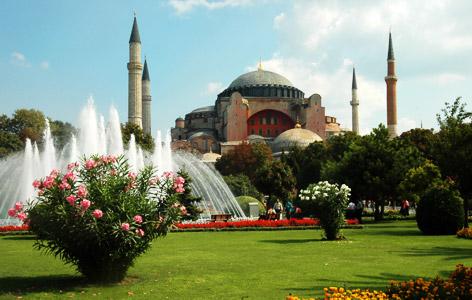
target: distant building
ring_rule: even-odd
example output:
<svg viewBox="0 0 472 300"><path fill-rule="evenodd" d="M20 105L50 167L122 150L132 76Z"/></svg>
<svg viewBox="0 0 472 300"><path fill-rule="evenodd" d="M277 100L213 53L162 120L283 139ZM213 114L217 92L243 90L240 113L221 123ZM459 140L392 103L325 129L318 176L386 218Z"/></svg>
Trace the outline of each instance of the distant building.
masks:
<svg viewBox="0 0 472 300"><path fill-rule="evenodd" d="M175 120L175 127L171 129L172 138L174 142L185 140L189 142L193 148L198 149L201 153L212 152L223 153L244 141L261 140L272 146L280 135L289 130L293 130L298 123L301 129L311 132L320 141L341 132L340 126L335 117L326 116L319 93L306 98L304 93L293 85L288 79L279 74L264 70L259 66L258 70L243 74L237 78L223 91L218 95L214 105L198 108L186 114L184 119L180 117Z"/></svg>

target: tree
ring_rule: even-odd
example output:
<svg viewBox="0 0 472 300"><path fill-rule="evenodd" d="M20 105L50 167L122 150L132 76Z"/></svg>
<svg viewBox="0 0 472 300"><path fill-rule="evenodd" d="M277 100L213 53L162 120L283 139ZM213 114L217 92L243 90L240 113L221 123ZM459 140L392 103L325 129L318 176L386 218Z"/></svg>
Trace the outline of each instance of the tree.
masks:
<svg viewBox="0 0 472 300"><path fill-rule="evenodd" d="M399 194L398 186L406 172L411 168L416 166L422 162L421 154L415 148L408 145L397 139L390 140L388 131L382 124L379 127L374 129L370 135L361 137L352 143L339 161L330 160L322 167L322 179L348 185L351 189L352 199L357 200L373 200L375 205L375 211L374 215L376 220L381 220L383 216L385 204L389 199L395 201Z"/></svg>
<svg viewBox="0 0 472 300"><path fill-rule="evenodd" d="M56 120L57 121L50 120L50 124L51 132L54 137L54 141L56 149L61 149L69 142L70 142L72 134L77 135L77 129L67 122L64 122Z"/></svg>
<svg viewBox="0 0 472 300"><path fill-rule="evenodd" d="M7 128L7 131L17 134L23 142L28 138L33 142L38 142L41 140L43 132L45 128L46 121L45 120L45 115L40 111L32 109L17 109L14 113L9 125Z"/></svg>
<svg viewBox="0 0 472 300"><path fill-rule="evenodd" d="M433 156L432 152L433 146L437 137L434 134L432 129L423 129L417 128L415 129L411 129L410 131L404 132L400 135L399 139L414 146L423 154L426 159L432 160Z"/></svg>
<svg viewBox="0 0 472 300"><path fill-rule="evenodd" d="M16 135L10 132L6 132L2 130L0 130L0 158L3 158L10 154L14 152L19 151L24 147L23 143L20 138Z"/></svg>
<svg viewBox="0 0 472 300"><path fill-rule="evenodd" d="M281 161L277 160L273 160L271 163L267 163L257 170L255 181L254 183L258 190L269 196L270 201L274 201L276 197L284 202L288 199L293 198L296 194L295 185L296 181L289 166Z"/></svg>
<svg viewBox="0 0 472 300"><path fill-rule="evenodd" d="M262 197L261 193L257 189L251 182L247 176L243 174L232 175L224 176L224 179L234 196L238 197L239 196L250 196L257 199L261 199Z"/></svg>
<svg viewBox="0 0 472 300"><path fill-rule="evenodd" d="M230 175L243 174L249 177L249 178L254 184L257 170L272 161L272 153L270 149L267 145L261 143L259 144L250 144L246 142L243 142L217 160L215 164L216 169L224 176Z"/></svg>
<svg viewBox="0 0 472 300"><path fill-rule="evenodd" d="M438 185L443 183L441 175L440 169L430 161L426 160L423 164L415 168L410 169L406 174L405 177L400 184L399 188L403 196L418 203L428 188L434 185Z"/></svg>
<svg viewBox="0 0 472 300"><path fill-rule="evenodd" d="M122 124L121 127L123 142L124 144L128 144L130 140L131 134L134 134L136 143L144 150L146 150L150 152L153 151L154 147L154 141L151 135L143 132L143 131L138 125L131 123L127 122L129 123Z"/></svg>
<svg viewBox="0 0 472 300"><path fill-rule="evenodd" d="M330 159L337 161L341 160L345 152L349 150L350 145L360 140L362 136L360 136L354 132L346 132L345 134L339 135L334 135L329 137L326 144L327 152Z"/></svg>
<svg viewBox="0 0 472 300"><path fill-rule="evenodd" d="M297 190L304 189L311 183L320 181L320 177L322 165L327 159L328 155L326 147L323 143L315 142L303 149L299 147L293 147L288 154L282 154L281 160L291 168L292 172L296 178L296 186Z"/></svg>
<svg viewBox="0 0 472 300"><path fill-rule="evenodd" d="M441 170L442 176L450 177L456 182L460 193L464 201L464 226L468 228L468 219L469 201L472 197L472 163L472 124L470 123L472 119L472 112L466 111L466 105L461 102L461 98L457 98L452 104L446 103L444 109L442 109L442 114L437 114L437 120L440 126L440 130L433 148L435 161Z"/></svg>

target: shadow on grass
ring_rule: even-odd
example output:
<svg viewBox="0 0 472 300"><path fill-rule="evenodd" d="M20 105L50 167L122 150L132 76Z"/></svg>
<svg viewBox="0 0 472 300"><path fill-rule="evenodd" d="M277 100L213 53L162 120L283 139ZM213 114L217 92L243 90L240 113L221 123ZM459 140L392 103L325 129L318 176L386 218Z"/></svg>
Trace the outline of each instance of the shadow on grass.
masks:
<svg viewBox="0 0 472 300"><path fill-rule="evenodd" d="M283 244L298 244L316 242L321 242L326 240L320 239L286 239L282 240L264 240L258 241L264 243Z"/></svg>
<svg viewBox="0 0 472 300"><path fill-rule="evenodd" d="M7 240L36 240L36 236L26 235L13 235L11 236L7 236L2 238L2 239Z"/></svg>
<svg viewBox="0 0 472 300"><path fill-rule="evenodd" d="M468 259L472 258L472 251L470 247L461 248L457 247L435 247L431 248L423 249L416 248L412 248L407 250L401 251L392 251L395 252L400 253L404 256L416 257L435 256L446 256L442 259L447 260L455 260Z"/></svg>
<svg viewBox="0 0 472 300"><path fill-rule="evenodd" d="M389 236L426 236L420 232L418 229L413 229L410 227L406 227L402 228L400 227L390 227L389 230L381 230L383 231L377 230L378 231L372 230L367 230L362 232L363 235L370 235Z"/></svg>
<svg viewBox="0 0 472 300"><path fill-rule="evenodd" d="M0 295L10 293L16 295L40 292L46 292L59 293L64 292L77 291L81 288L87 285L87 279L78 275L48 275L46 276L24 277L17 276L7 277L0 277Z"/></svg>

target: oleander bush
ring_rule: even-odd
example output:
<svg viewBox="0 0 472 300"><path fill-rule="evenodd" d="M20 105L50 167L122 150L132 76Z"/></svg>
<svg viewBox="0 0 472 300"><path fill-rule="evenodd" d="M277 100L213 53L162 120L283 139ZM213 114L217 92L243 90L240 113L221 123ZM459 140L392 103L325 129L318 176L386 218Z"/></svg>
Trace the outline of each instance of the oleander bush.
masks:
<svg viewBox="0 0 472 300"><path fill-rule="evenodd" d="M350 188L344 184L340 187L336 184L331 184L327 181L323 181L315 184L311 184L304 190L300 190L300 200L313 203L313 206L319 207L318 217L320 222L320 225L323 229L327 240L333 240L340 239L340 229L344 222L344 213L350 194Z"/></svg>
<svg viewBox="0 0 472 300"><path fill-rule="evenodd" d="M37 180L32 184L39 190L36 199L24 209L19 204L10 210L10 215L24 220L36 237L35 247L59 258L69 264L75 265L78 271L92 281L113 282L122 280L135 259L149 248L153 239L166 235L170 226L186 213L185 208L177 203L177 194L184 191L184 179L169 172L164 173L162 177L157 177L151 167L146 167L137 174L131 171L124 157L116 158L112 156L93 156L81 162L69 164L66 174L54 170L45 179Z"/></svg>
<svg viewBox="0 0 472 300"><path fill-rule="evenodd" d="M447 184L433 186L426 191L418 203L416 211L416 219L418 227L424 234L432 235L437 234L456 234L458 230L463 227L464 217L463 200L457 191Z"/></svg>

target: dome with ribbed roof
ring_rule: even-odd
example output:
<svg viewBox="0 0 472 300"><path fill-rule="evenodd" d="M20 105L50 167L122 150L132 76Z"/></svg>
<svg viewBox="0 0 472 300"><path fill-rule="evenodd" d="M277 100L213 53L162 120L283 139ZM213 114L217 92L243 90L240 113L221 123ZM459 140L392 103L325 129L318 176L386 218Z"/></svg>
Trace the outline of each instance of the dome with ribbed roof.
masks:
<svg viewBox="0 0 472 300"><path fill-rule="evenodd" d="M266 85L277 86L288 86L293 87L293 85L288 79L281 75L274 72L258 69L258 70L243 74L236 78L229 86L229 88L249 87L254 86L262 86Z"/></svg>
<svg viewBox="0 0 472 300"><path fill-rule="evenodd" d="M283 132L278 136L277 136L273 142L273 153L290 150L291 147L297 146L303 148L314 142L323 142L322 138L317 134L307 129L299 128L292 128L294 129L287 130Z"/></svg>
<svg viewBox="0 0 472 300"><path fill-rule="evenodd" d="M241 75L234 80L232 82L225 90L218 95L218 97L230 97L235 92L239 92L244 97L257 97L269 99L276 98L303 99L304 93L295 87L286 77L274 72L264 70L260 67L258 70L246 73Z"/></svg>

